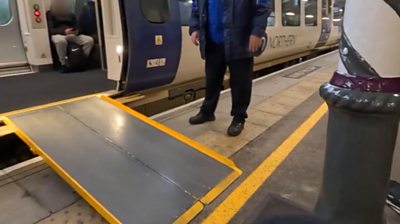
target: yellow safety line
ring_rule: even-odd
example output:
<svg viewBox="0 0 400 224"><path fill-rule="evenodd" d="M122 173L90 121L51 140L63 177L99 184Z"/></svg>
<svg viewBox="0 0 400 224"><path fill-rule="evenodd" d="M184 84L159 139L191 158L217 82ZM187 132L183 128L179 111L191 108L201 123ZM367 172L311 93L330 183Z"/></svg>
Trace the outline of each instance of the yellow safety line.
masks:
<svg viewBox="0 0 400 224"><path fill-rule="evenodd" d="M265 160L228 196L202 223L205 224L221 224L228 223L262 185L286 159L295 148L304 138L327 112L327 108L326 104L323 104L299 127Z"/></svg>
<svg viewBox="0 0 400 224"><path fill-rule="evenodd" d="M9 126L16 130L16 135L20 138L48 163L62 178L80 194L83 198L111 224L120 224L121 222L109 211L92 195L71 176L60 166L43 150L31 139L11 121L9 118L5 117L3 121Z"/></svg>

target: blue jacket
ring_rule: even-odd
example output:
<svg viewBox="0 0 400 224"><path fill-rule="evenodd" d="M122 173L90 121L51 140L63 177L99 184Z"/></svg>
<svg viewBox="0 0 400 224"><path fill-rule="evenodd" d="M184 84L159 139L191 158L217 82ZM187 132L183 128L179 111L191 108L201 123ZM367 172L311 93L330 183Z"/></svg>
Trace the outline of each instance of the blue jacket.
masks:
<svg viewBox="0 0 400 224"><path fill-rule="evenodd" d="M250 35L255 35L261 37L265 34L265 30L267 25L267 19L270 12L268 5L269 0L222 0L224 9L223 24L224 42L225 50L225 56L227 61L242 59L255 56L248 50L249 39ZM208 37L206 36L208 23L207 0L193 0L192 13L189 32L191 34L195 31L199 31L200 35L200 50L202 58L205 59L205 48Z"/></svg>
<svg viewBox="0 0 400 224"><path fill-rule="evenodd" d="M222 0L208 0L208 8L207 6L208 14L208 39L212 41L217 44L223 44L224 40L223 21L223 5Z"/></svg>

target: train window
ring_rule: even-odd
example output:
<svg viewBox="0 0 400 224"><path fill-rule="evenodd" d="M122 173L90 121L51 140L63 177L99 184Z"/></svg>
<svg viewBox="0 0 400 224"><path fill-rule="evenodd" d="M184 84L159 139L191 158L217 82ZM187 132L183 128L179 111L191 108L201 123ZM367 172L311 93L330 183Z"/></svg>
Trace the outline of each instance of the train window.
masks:
<svg viewBox="0 0 400 224"><path fill-rule="evenodd" d="M334 15L333 22L334 26L341 26L343 18L344 12L344 7L341 5L335 4L333 10Z"/></svg>
<svg viewBox="0 0 400 224"><path fill-rule="evenodd" d="M270 0L268 4L268 8L269 7L271 11L267 21L268 21L267 25L270 26L275 26L275 0Z"/></svg>
<svg viewBox="0 0 400 224"><path fill-rule="evenodd" d="M305 2L305 25L308 26L317 26L318 16L318 5L317 0L307 0L309 1Z"/></svg>
<svg viewBox="0 0 400 224"><path fill-rule="evenodd" d="M188 26L190 21L192 9L193 0L179 0L179 4L180 12L181 22L182 26Z"/></svg>
<svg viewBox="0 0 400 224"><path fill-rule="evenodd" d="M285 26L300 26L300 17L301 7L300 0L282 0L282 25Z"/></svg>
<svg viewBox="0 0 400 224"><path fill-rule="evenodd" d="M8 24L11 19L11 14L10 3L9 1L11 0L0 0L0 26L3 25Z"/></svg>
<svg viewBox="0 0 400 224"><path fill-rule="evenodd" d="M142 12L147 20L152 23L164 23L169 19L170 15L169 5L168 0L141 0L140 3Z"/></svg>

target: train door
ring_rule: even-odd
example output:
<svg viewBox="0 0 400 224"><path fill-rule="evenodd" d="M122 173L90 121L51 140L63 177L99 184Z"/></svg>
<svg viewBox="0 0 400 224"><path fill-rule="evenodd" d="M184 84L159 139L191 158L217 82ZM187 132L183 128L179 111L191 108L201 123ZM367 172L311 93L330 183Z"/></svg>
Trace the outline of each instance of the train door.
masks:
<svg viewBox="0 0 400 224"><path fill-rule="evenodd" d="M125 89L128 91L136 91L165 85L171 83L175 78L178 69L181 53L182 36L181 29L179 5L178 1L164 0L123 0L125 23L125 43L127 47L126 70L125 69L126 79Z"/></svg>
<svg viewBox="0 0 400 224"><path fill-rule="evenodd" d="M322 24L321 29L321 34L318 42L316 46L317 48L326 45L329 39L332 29L332 22L331 18L332 10L332 0L322 0L322 15L321 20Z"/></svg>
<svg viewBox="0 0 400 224"><path fill-rule="evenodd" d="M17 2L14 0L0 0L0 59L0 77L2 70L13 69L17 67L25 66L28 64L24 46L23 44L20 26L17 6Z"/></svg>

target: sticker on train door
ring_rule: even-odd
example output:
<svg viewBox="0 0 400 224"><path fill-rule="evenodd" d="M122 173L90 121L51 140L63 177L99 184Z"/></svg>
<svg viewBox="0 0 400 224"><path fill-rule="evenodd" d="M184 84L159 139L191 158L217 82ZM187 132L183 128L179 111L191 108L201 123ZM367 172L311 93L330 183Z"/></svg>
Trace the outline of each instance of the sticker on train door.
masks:
<svg viewBox="0 0 400 224"><path fill-rule="evenodd" d="M163 45L163 35L156 35L155 38L155 44L156 46L160 46Z"/></svg>

